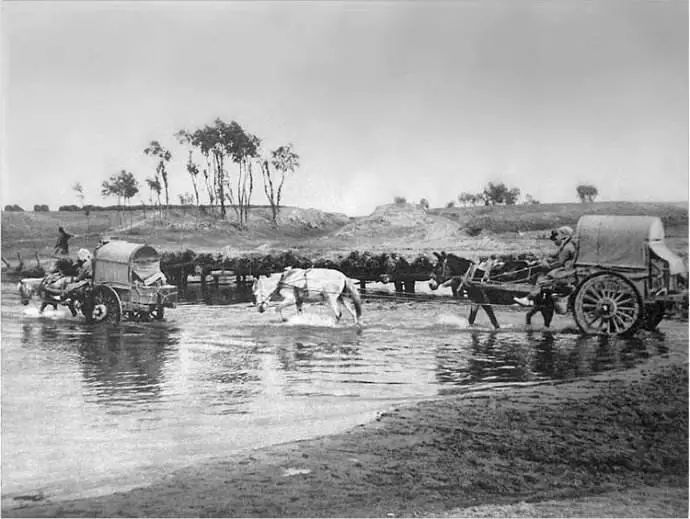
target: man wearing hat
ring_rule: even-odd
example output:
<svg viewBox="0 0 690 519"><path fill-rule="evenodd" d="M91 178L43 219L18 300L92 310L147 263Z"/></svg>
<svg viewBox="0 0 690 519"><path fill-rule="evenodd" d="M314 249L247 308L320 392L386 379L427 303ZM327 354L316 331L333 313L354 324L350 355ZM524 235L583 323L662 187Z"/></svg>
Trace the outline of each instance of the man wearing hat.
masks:
<svg viewBox="0 0 690 519"><path fill-rule="evenodd" d="M574 232L572 228L568 226L562 226L551 232L550 238L559 249L546 259L546 264L551 270L537 281L535 288L526 296L521 298L514 298L514 301L523 306L533 306L535 298L546 288L550 288L559 281L564 282L574 274L574 265L577 251L573 239Z"/></svg>

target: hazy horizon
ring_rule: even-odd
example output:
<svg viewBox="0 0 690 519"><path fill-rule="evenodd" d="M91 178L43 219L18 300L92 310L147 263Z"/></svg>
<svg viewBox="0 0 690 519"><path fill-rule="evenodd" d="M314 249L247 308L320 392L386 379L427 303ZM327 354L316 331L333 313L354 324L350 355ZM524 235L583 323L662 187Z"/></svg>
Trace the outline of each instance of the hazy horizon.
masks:
<svg viewBox="0 0 690 519"><path fill-rule="evenodd" d="M399 196L414 204L425 197L432 207L443 207L463 192L477 193L489 182L502 182L544 203L577 202L576 185L584 183L598 187L598 201L688 202L688 4L683 1L486 1L400 2L37 2L7 1L2 3L2 205L17 204L30 211L34 204L62 205L79 203L71 185L80 181L90 205L115 205L100 195L100 183L123 169L133 172L141 185L133 205L150 198L144 180L155 174L155 162L142 151L154 138L174 154L169 167L171 203L178 203L177 194L193 192L184 164L188 156L172 135L182 128L193 130L219 118L236 121L263 140L265 151L292 142L302 165L286 183L283 204L355 215L364 215ZM260 179L256 179L252 204L266 204Z"/></svg>

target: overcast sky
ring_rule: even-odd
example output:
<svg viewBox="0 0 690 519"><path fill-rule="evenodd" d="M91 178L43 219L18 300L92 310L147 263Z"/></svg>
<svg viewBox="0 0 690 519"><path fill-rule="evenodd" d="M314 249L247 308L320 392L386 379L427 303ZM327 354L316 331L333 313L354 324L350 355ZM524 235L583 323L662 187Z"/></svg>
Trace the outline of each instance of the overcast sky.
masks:
<svg viewBox="0 0 690 519"><path fill-rule="evenodd" d="M488 181L503 182L543 202L576 201L575 185L589 182L598 187L601 200L680 201L688 200L688 1L614 0L499 1L391 2L40 2L2 1L2 204L18 203L26 209L39 202L55 206L78 202L70 186L81 181L89 204L115 203L100 196L101 181L125 168L142 182L154 173L154 162L142 152L153 138L170 148L174 156L170 167L171 195L193 191L184 166L187 157L172 135L181 128L193 130L218 118L238 121L246 130L260 137L266 150L291 142L301 157L301 167L287 184L283 203L362 215L400 195L413 202L426 197L434 207L444 205L462 192L479 192ZM266 203L262 189L255 189L254 203ZM145 188L133 202L149 198Z"/></svg>

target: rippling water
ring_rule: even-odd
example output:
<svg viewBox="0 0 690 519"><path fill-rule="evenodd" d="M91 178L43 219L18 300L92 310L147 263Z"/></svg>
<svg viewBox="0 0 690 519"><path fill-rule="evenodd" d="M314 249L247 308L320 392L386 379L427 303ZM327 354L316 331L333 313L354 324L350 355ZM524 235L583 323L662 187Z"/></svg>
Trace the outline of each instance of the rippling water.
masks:
<svg viewBox="0 0 690 519"><path fill-rule="evenodd" d="M2 477L3 505L9 506L23 500L87 495L144 483L178 466L280 442L336 432L367 420L395 402L432 397L443 393L469 391L488 385L506 385L582 377L602 370L627 368L656 355L687 355L687 324L670 321L662 323L662 333L646 333L632 339L584 338L575 333L570 318L556 318L552 331L525 330L522 313L503 309L497 316L507 328L495 333L487 327L469 328L466 321L467 307L446 301L425 302L365 300L363 329L355 328L350 320L336 325L325 306L309 306L303 316L292 315L286 324L273 312L259 314L238 295L226 290L188 297L199 302L184 304L168 312L167 321L152 323L122 323L118 326L89 325L61 310L39 316L35 306L22 307L10 284L2 286Z"/></svg>

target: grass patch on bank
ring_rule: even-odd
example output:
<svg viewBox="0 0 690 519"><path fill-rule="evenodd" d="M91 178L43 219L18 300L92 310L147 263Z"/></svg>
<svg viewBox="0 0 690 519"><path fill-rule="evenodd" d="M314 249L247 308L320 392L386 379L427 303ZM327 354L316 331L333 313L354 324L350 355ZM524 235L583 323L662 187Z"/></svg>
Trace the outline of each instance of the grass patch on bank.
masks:
<svg viewBox="0 0 690 519"><path fill-rule="evenodd" d="M458 207L429 210L429 212L452 220L471 231L487 231L495 233L536 231L549 229L563 225L575 226L579 218L586 214L613 215L644 215L660 217L667 228L684 227L687 231L688 219L688 203L611 202L596 202L594 203L571 203L498 206Z"/></svg>

